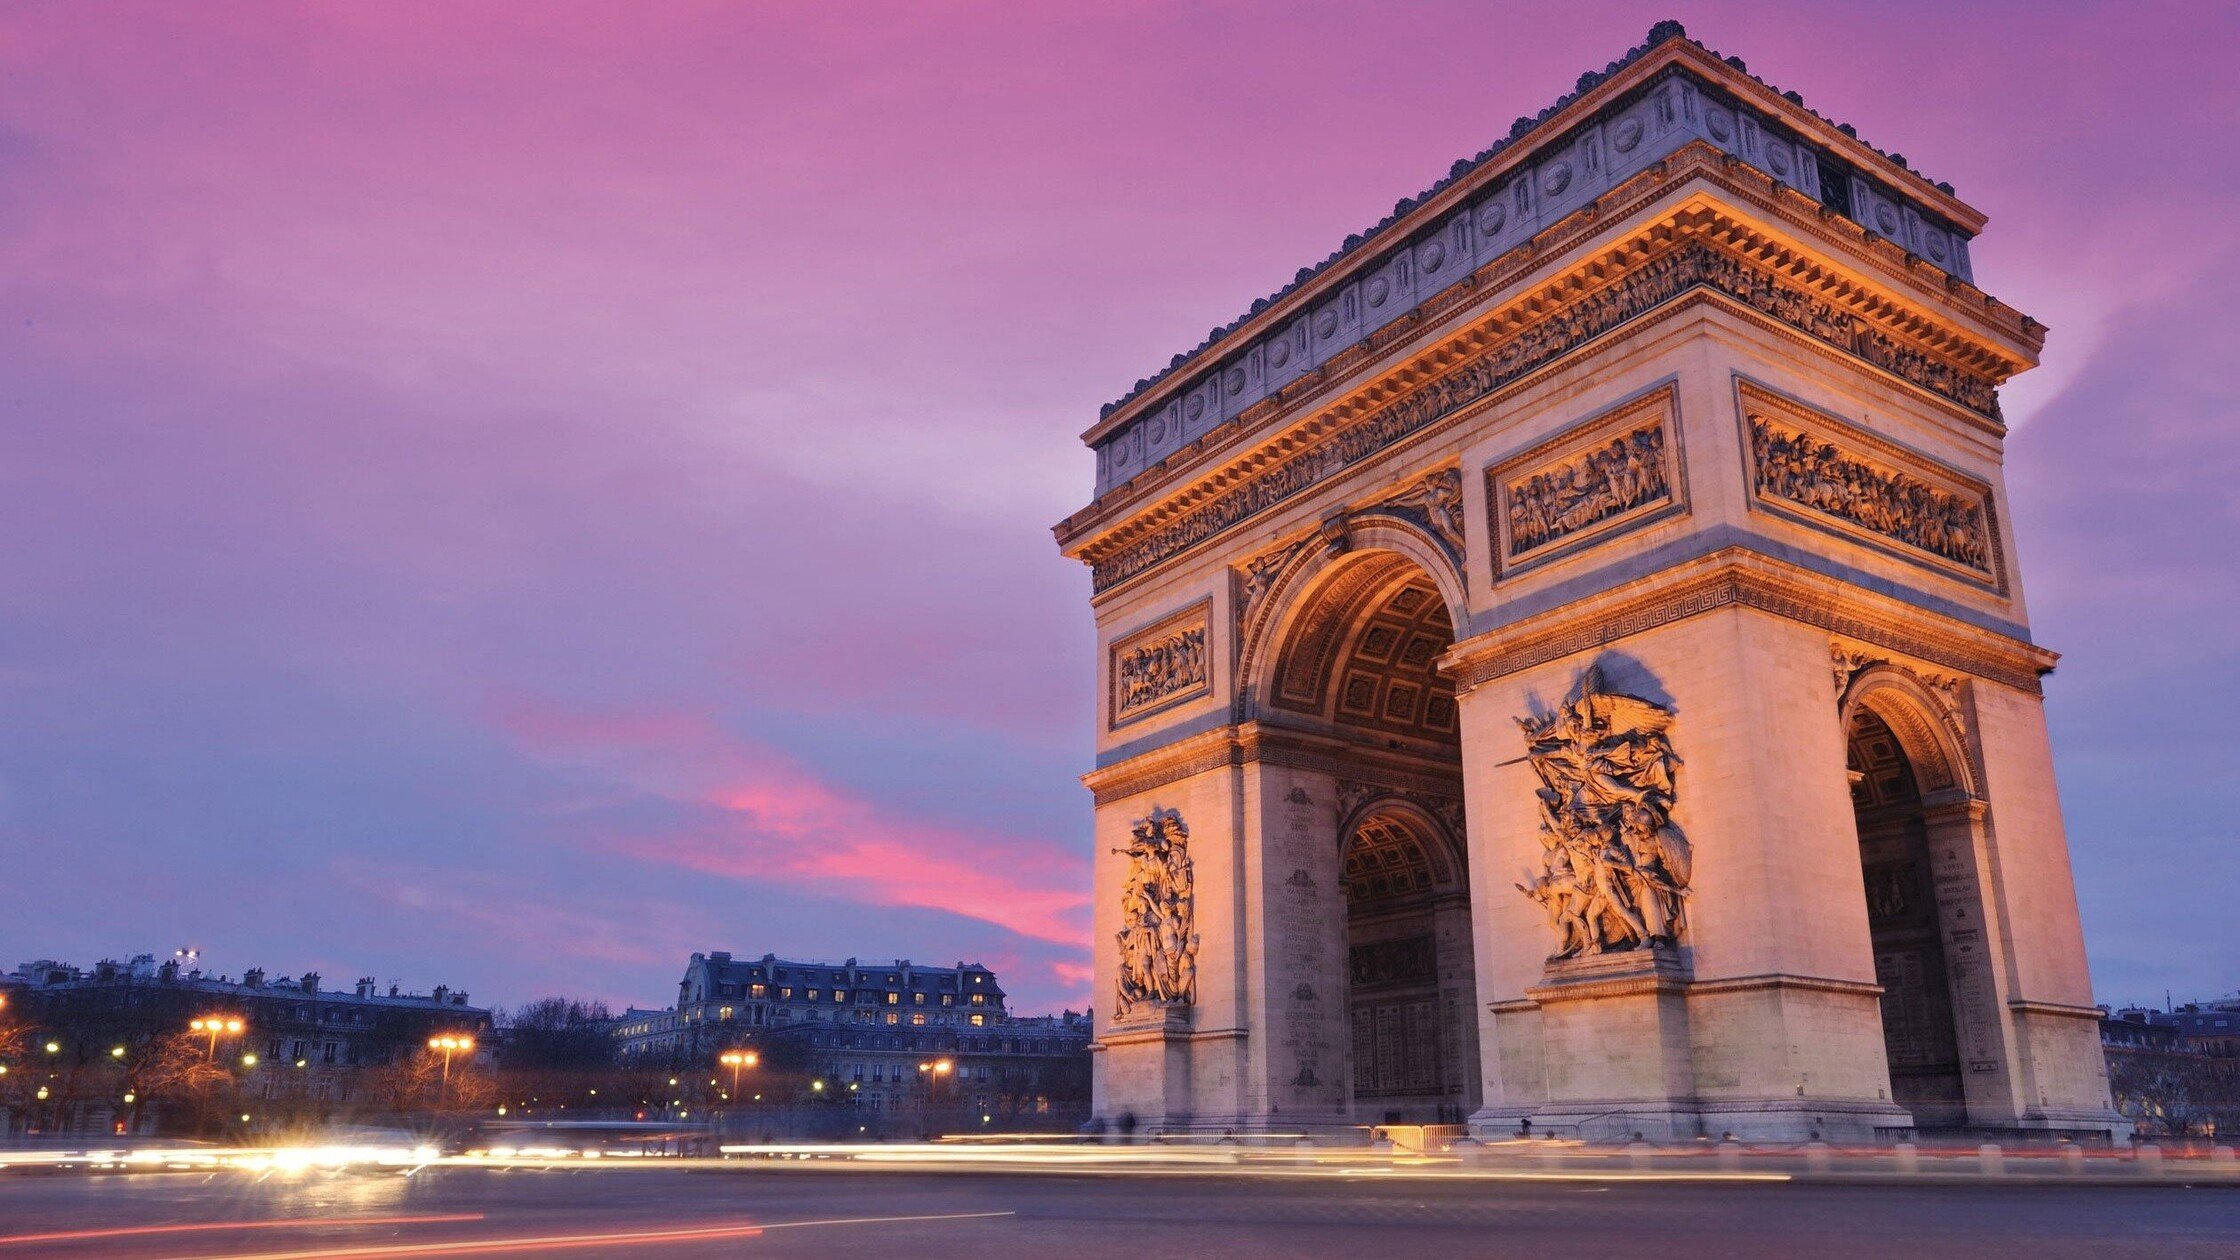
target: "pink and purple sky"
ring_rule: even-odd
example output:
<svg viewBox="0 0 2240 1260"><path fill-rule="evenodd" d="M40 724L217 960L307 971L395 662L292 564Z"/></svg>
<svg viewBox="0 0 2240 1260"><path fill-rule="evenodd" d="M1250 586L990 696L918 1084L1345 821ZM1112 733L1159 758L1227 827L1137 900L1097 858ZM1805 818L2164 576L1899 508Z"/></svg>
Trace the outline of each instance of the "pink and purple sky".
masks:
<svg viewBox="0 0 2240 1260"><path fill-rule="evenodd" d="M2068 655L2047 689L2089 942L2103 1001L2240 987L2240 650L2240 314L2238 10L2229 5L1576 3L1530 4L632 4L11 4L0 24L0 964L202 946L212 965L448 983L504 1005L558 992L661 1005L691 949L985 961L1027 1009L1085 1003L1092 653L1086 574L1056 555L1046 527L1087 499L1092 461L1075 439L1104 402L1612 59L1667 16L1986 210L1977 279L2052 327L2046 366L2010 387L2011 487L2038 638Z"/></svg>

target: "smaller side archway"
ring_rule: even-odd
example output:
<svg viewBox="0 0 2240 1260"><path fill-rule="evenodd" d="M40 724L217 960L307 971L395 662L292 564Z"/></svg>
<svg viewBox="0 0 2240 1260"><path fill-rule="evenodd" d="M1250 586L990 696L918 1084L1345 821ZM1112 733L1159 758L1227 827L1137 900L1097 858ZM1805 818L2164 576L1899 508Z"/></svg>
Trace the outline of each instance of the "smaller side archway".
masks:
<svg viewBox="0 0 2240 1260"><path fill-rule="evenodd" d="M1908 671L1886 664L1863 672L1845 693L1842 717L1876 983L1882 987L1881 1020L1893 1101L1908 1109L1921 1129L1999 1123L1986 1076L1999 1073L1997 1013L1991 1009L1985 912L1974 871L1984 812L1963 735L1937 698Z"/></svg>
<svg viewBox="0 0 2240 1260"><path fill-rule="evenodd" d="M1450 826L1416 803L1395 795L1381 795L1359 804L1341 825L1340 859L1347 918L1347 1012L1351 1051L1351 1092L1356 1123L1460 1123L1478 1107L1480 1090L1473 945L1465 847Z"/></svg>

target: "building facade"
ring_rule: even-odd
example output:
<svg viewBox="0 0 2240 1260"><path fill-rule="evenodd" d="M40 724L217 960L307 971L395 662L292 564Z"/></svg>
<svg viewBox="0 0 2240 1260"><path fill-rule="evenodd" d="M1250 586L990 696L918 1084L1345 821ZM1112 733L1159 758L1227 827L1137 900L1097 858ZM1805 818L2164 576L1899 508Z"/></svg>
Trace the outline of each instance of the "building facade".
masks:
<svg viewBox="0 0 2240 1260"><path fill-rule="evenodd" d="M762 1124L774 1133L893 1133L932 1123L946 1131L1016 1124L1043 1131L1073 1127L1088 1118L1088 1046L1093 1031L1087 1013L1024 1017L1011 1014L996 974L974 963L932 968L905 960L816 962L715 952L691 954L678 986L678 1006L660 1011L631 1008L613 1022L617 1061L622 1067L674 1069L681 1080L713 1069L715 1087L724 1088L721 1054L752 1050L758 1062L741 1084L742 1099L720 1098L727 1126Z"/></svg>
<svg viewBox="0 0 2240 1260"><path fill-rule="evenodd" d="M2056 656L2031 640L2007 506L1998 386L2035 363L2044 330L1975 286L1977 209L1667 25L1545 110L1112 405L1083 437L1096 453L1095 500L1055 528L1063 552L1091 567L1098 636L1096 944L1098 1114L1174 1129L1286 1129L1465 1119L1479 1132L1854 1137L1938 1127L2116 1132L2042 711L2041 680Z"/></svg>
<svg viewBox="0 0 2240 1260"><path fill-rule="evenodd" d="M737 959L727 950L692 954L678 986L677 1006L666 1011L628 1011L617 1026L618 1053L625 1063L695 1062L748 1039L748 1034L806 1024L895 1029L961 1029L994 1027L1006 1018L1005 995L991 970L961 962L951 967L928 967L906 959L868 963L852 958L836 963L785 960L769 953L757 959Z"/></svg>
<svg viewBox="0 0 2240 1260"><path fill-rule="evenodd" d="M423 1054L431 1037L450 1036L474 1040L467 1062L487 1061L492 1015L443 985L418 995L362 977L349 990L328 990L317 973L276 978L252 968L237 979L142 955L125 962L103 961L88 969L49 960L24 964L0 981L0 1020L19 1033L16 1060L0 1081L0 1108L7 1110L10 1133L91 1134L152 1131L178 1110L179 1101L159 1083L169 1067L160 1060L166 1043L184 1039L189 1057L198 1046L224 1072L223 1091L251 1116L313 1120L383 1109L392 1099L374 1097L389 1086L376 1075ZM197 1027L215 1024L206 1041Z"/></svg>

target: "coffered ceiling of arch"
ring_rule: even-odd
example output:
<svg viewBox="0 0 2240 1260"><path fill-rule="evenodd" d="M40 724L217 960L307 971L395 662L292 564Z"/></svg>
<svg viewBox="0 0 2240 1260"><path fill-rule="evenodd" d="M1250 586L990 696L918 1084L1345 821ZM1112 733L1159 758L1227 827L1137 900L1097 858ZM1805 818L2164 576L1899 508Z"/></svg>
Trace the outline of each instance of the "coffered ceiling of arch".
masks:
<svg viewBox="0 0 2240 1260"><path fill-rule="evenodd" d="M1339 724L1438 742L1451 742L1459 737L1454 686L1432 663L1453 644L1454 630L1448 609L1431 580L1400 557L1365 560L1340 575L1295 628L1277 672L1276 708L1327 717Z"/></svg>
<svg viewBox="0 0 2240 1260"><path fill-rule="evenodd" d="M1849 735L1846 765L1852 776L1852 793L1855 806L1862 809L1907 804L1918 801L1920 795L1913 768L1897 736L1882 718L1862 707L1854 714Z"/></svg>
<svg viewBox="0 0 2240 1260"><path fill-rule="evenodd" d="M1452 883L1454 878L1432 843L1412 823L1394 815L1376 814L1361 822L1350 839L1344 854L1344 877L1348 903L1356 908L1386 899L1430 894Z"/></svg>

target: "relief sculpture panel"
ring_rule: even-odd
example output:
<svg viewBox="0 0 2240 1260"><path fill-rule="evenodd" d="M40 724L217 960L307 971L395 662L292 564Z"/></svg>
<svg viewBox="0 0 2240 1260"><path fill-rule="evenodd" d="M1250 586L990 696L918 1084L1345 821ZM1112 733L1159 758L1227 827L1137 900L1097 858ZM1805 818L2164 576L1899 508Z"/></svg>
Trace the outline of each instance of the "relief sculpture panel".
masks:
<svg viewBox="0 0 2240 1260"><path fill-rule="evenodd" d="M1210 686L1207 608L1201 605L1131 637L1114 647L1110 665L1111 693L1111 725L1116 726L1207 692Z"/></svg>
<svg viewBox="0 0 2240 1260"><path fill-rule="evenodd" d="M1784 399L1744 386L1741 396L1756 502L1819 524L1832 525L1922 564L1996 584L2000 573L1988 495L1982 487Z"/></svg>
<svg viewBox="0 0 2240 1260"><path fill-rule="evenodd" d="M1587 422L1487 471L1487 498L1496 547L1496 574L1586 546L1591 541L1663 516L1681 504L1676 444L1670 423L1674 394L1670 386Z"/></svg>

